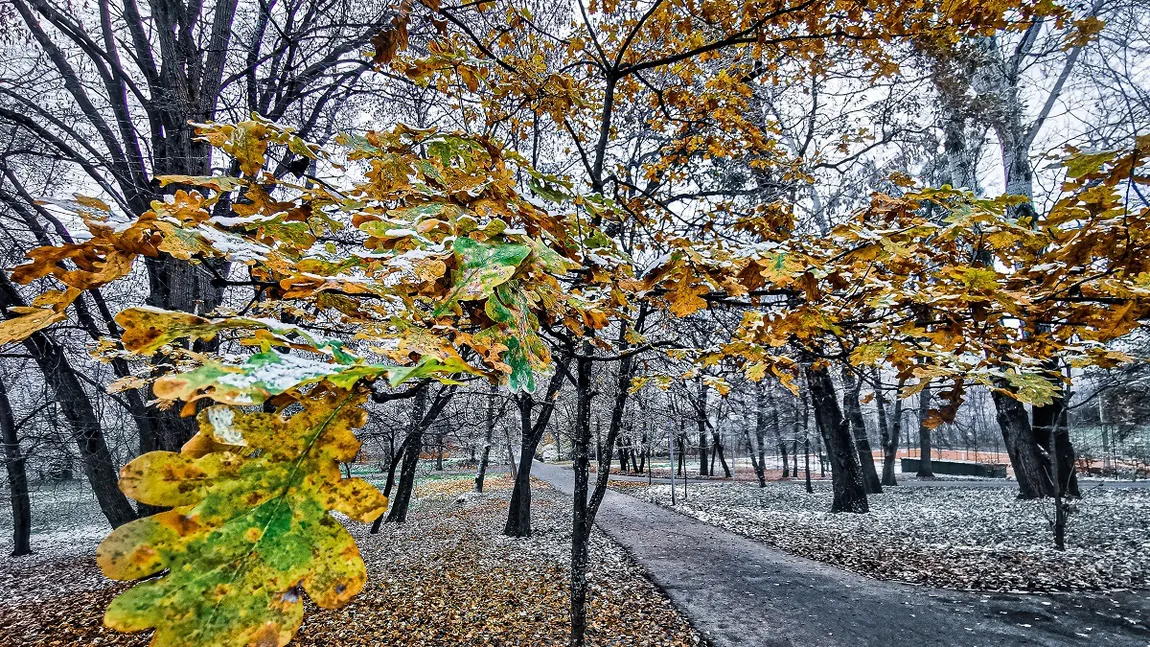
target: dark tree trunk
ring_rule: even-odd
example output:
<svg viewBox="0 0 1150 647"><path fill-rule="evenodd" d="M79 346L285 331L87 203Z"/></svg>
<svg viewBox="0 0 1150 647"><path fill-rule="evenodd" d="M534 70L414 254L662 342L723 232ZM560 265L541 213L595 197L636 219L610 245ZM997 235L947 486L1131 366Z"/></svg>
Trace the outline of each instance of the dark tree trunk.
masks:
<svg viewBox="0 0 1150 647"><path fill-rule="evenodd" d="M1044 453L1046 463L1050 466L1051 480L1055 487L1055 493L1060 497L1079 497L1080 493L1076 476L1074 450L1069 435L1067 412L1068 390L1060 385L1050 405L1032 407L1033 432L1036 442ZM1052 362L1050 366L1051 370L1058 370L1057 363Z"/></svg>
<svg viewBox="0 0 1150 647"><path fill-rule="evenodd" d="M756 386L757 399L756 403L755 446L750 448L750 454L753 468L760 487L766 487L765 466L765 439L766 433L765 390L761 380Z"/></svg>
<svg viewBox="0 0 1150 647"><path fill-rule="evenodd" d="M528 537L531 533L531 490L530 479L532 463L540 438L533 434L532 415L534 401L529 394L520 394L516 399L520 415L520 423L522 436L519 467L515 480L504 530L505 535L513 537Z"/></svg>
<svg viewBox="0 0 1150 647"><path fill-rule="evenodd" d="M496 387L493 383L490 388L486 410L486 425L484 445L475 479L474 492L483 492L485 476L489 463L491 446L493 441L493 437L495 425L495 409Z"/></svg>
<svg viewBox="0 0 1150 647"><path fill-rule="evenodd" d="M810 441L808 436L804 441L805 447L804 455L805 487L808 494L813 493L813 489L811 481L810 464L809 457L810 459Z"/></svg>
<svg viewBox="0 0 1150 647"><path fill-rule="evenodd" d="M851 437L849 422L843 416L836 397L833 382L828 370L824 367L816 369L807 366L806 375L811 394L816 423L825 442L832 466L833 501L831 511L860 513L869 511L861 467L858 460L858 455Z"/></svg>
<svg viewBox="0 0 1150 647"><path fill-rule="evenodd" d="M788 454L785 440L781 436L777 407L773 398L768 396L767 400L771 410L771 425L773 434L782 459L782 476L785 480L790 474L790 464L788 458Z"/></svg>
<svg viewBox="0 0 1150 647"><path fill-rule="evenodd" d="M712 440L713 454L718 456L725 478L731 478L732 474L725 459L725 449L720 434L716 433L712 433ZM715 472L712 468L712 474Z"/></svg>
<svg viewBox="0 0 1150 647"><path fill-rule="evenodd" d="M411 441L412 437L409 430L409 433L397 449L393 451L392 456L390 457L385 486L383 494L390 499L395 482L396 471L398 466L403 459L406 453L406 448ZM374 534L379 532L386 515L382 514L373 522L370 532Z"/></svg>
<svg viewBox="0 0 1150 647"><path fill-rule="evenodd" d="M554 408L555 401L566 375L571 358L565 357L560 359L555 371L550 378L541 407L536 419L532 423L532 412L536 403L530 394L519 394L516 398L520 414L520 423L522 438L519 468L515 475L514 484L504 530L505 535L513 537L526 537L531 535L531 468L535 453L548 424Z"/></svg>
<svg viewBox="0 0 1150 647"><path fill-rule="evenodd" d="M919 394L918 427L920 446L920 461L917 476L921 478L933 478L931 459L932 448L931 429L927 424L931 399L931 386L928 382L921 390Z"/></svg>
<svg viewBox="0 0 1150 647"><path fill-rule="evenodd" d="M1054 436L1055 461L1058 468L1058 491L1062 496L1077 497L1081 496L1080 490L1076 475L1076 457L1069 433L1068 416L1067 410L1064 408L1059 417Z"/></svg>
<svg viewBox="0 0 1150 647"><path fill-rule="evenodd" d="M699 439L699 457L700 465L699 472L700 476L709 476L707 439L706 428L707 385L700 377L697 395L696 408L696 415L697 431Z"/></svg>
<svg viewBox="0 0 1150 647"><path fill-rule="evenodd" d="M414 398L411 427L401 465L401 472L395 496L385 522L405 522L410 505L420 453L422 450L424 433L434 422L453 397L455 390L454 386L445 386L438 391L430 407L427 406L427 388L421 388Z"/></svg>
<svg viewBox="0 0 1150 647"><path fill-rule="evenodd" d="M583 647L585 643L586 625L587 569L589 562L589 544L590 516L588 508L589 468L589 452L591 440L590 414L593 395L591 389L591 378L592 362L588 356L593 350L589 342L584 342L582 351L584 356L576 360L576 389L577 393L576 422L573 455L574 481L572 528L572 545L569 577L571 633L569 639L569 647ZM611 456L607 453L608 463Z"/></svg>
<svg viewBox="0 0 1150 647"><path fill-rule="evenodd" d="M117 485L117 471L105 439L99 419L77 373L69 362L63 349L45 333L41 331L32 334L22 343L39 367L47 384L51 387L65 419L71 429L81 457L86 475L103 513L113 528L135 519L137 515ZM11 316L7 308L26 305L4 271L0 273L0 313Z"/></svg>
<svg viewBox="0 0 1150 647"><path fill-rule="evenodd" d="M625 355L620 359L614 404L607 436L602 444L608 450L599 454L595 487L588 499L589 481L589 450L591 439L590 417L594 394L591 389L592 355L594 350L589 339L584 339L581 354L576 361L576 386L577 396L574 463L573 521L570 578L570 611L571 631L569 639L569 647L584 647L586 639L587 570L589 561L589 540L595 517L605 495L609 481L612 457L610 449L615 444L621 429L622 417L631 385L634 367L632 355ZM641 306L634 329L641 332L646 314L646 306ZM625 348L625 330L621 330L619 348Z"/></svg>
<svg viewBox="0 0 1150 647"><path fill-rule="evenodd" d="M880 369L875 369L874 376L875 394L882 440L883 462L882 486L893 486L897 485L895 474L898 446L901 431L902 409L902 399L898 396L904 382L900 381L895 393L895 402L893 412L893 420L888 420L886 413L886 400L884 391L882 387Z"/></svg>
<svg viewBox="0 0 1150 647"><path fill-rule="evenodd" d="M1020 499L1031 499L1051 496L1056 492L1050 476L1050 467L1048 458L1036 442L1024 404L999 390L993 390L992 396L996 409L996 417L1002 433L1004 443L1018 482ZM1002 390L1010 387L1004 381L996 385Z"/></svg>
<svg viewBox="0 0 1150 647"><path fill-rule="evenodd" d="M647 457L650 452L648 435L644 432L640 439L643 446L641 449L639 460L639 472L644 474L647 470L646 466L647 462Z"/></svg>
<svg viewBox="0 0 1150 647"><path fill-rule="evenodd" d="M860 401L861 382L850 367L844 367L842 373L844 391L843 396L844 410L848 419L853 432L855 444L863 474L864 486L868 494L878 494L882 492L881 483L875 465L872 451L862 412Z"/></svg>
<svg viewBox="0 0 1150 647"><path fill-rule="evenodd" d="M26 461L20 449L17 422L4 386L0 381L0 438L4 446L4 456L12 510L13 526L13 550L10 556L17 557L32 554L30 542L31 528L31 514L28 483L26 471Z"/></svg>
<svg viewBox="0 0 1150 647"><path fill-rule="evenodd" d="M792 457L791 472L790 474L792 478L798 477L798 466L797 457L798 443L797 439L793 440L792 439L791 448Z"/></svg>
<svg viewBox="0 0 1150 647"><path fill-rule="evenodd" d="M401 523L406 521L406 517L409 510L419 458L422 449L424 428L420 421L424 418L427 401L427 389L423 388L414 396L411 426L403 451L400 475L395 494L386 518L388 523Z"/></svg>
<svg viewBox="0 0 1150 647"><path fill-rule="evenodd" d="M805 487L808 494L813 493L813 489L811 481L810 462L810 442L809 425L810 409L809 405L810 401L804 392L801 396L803 400L803 410L802 427L805 450L804 463L805 461ZM794 410L797 416L797 405Z"/></svg>
<svg viewBox="0 0 1150 647"><path fill-rule="evenodd" d="M1059 385L1050 405L1032 407L1033 430L1036 441L1045 453L1047 462L1051 467L1051 478L1055 491L1059 498L1080 496L1076 475L1074 449L1070 439L1067 416L1069 391L1065 386ZM1059 370L1057 361L1049 363L1049 368L1053 371Z"/></svg>

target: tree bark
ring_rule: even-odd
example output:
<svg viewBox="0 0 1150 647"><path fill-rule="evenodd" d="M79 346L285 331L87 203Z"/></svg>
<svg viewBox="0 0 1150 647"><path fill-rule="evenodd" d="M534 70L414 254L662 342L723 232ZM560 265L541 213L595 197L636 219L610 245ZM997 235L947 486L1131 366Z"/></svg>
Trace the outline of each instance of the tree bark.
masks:
<svg viewBox="0 0 1150 647"><path fill-rule="evenodd" d="M117 485L117 472L98 417L78 375L68 360L63 348L41 330L26 338L23 344L41 370L46 383L53 389L65 419L71 429L81 457L86 475L103 513L114 529L136 518L136 513ZM0 311L10 317L9 307L26 305L5 272L0 272Z"/></svg>
<svg viewBox="0 0 1150 647"><path fill-rule="evenodd" d="M767 400L771 410L771 425L774 437L782 459L782 478L788 478L790 474L790 467L785 440L782 438L778 415L777 404L772 397L768 396Z"/></svg>
<svg viewBox="0 0 1150 647"><path fill-rule="evenodd" d="M532 422L532 412L536 403L530 394L519 394L516 398L520 414L520 424L522 436L519 467L516 473L504 531L505 535L512 537L526 537L531 535L531 479L532 463L538 446L543 436L550 419L570 361L570 357L564 357L559 360L555 371L550 378L543 401L536 419Z"/></svg>
<svg viewBox="0 0 1150 647"><path fill-rule="evenodd" d="M931 459L932 447L931 430L927 423L931 399L931 386L928 382L921 390L919 394L918 427L920 450L920 460L917 476L921 478L933 478Z"/></svg>
<svg viewBox="0 0 1150 647"><path fill-rule="evenodd" d="M717 455L724 473L725 478L731 478L732 474L725 459L725 449L720 434L716 432L712 434L712 439L713 455ZM714 473L713 468L711 473Z"/></svg>
<svg viewBox="0 0 1150 647"><path fill-rule="evenodd" d="M515 397L520 416L521 440L519 466L515 480L503 534L512 537L526 537L531 535L531 487L530 483L531 467L540 438L533 433L532 412L535 400L528 394L521 394Z"/></svg>
<svg viewBox="0 0 1150 647"><path fill-rule="evenodd" d="M863 474L864 486L868 495L882 493L881 483L875 465L872 451L862 412L860 401L860 396L862 380L858 379L851 368L844 366L842 373L844 391L843 396L844 410L848 419L853 432L855 444Z"/></svg>
<svg viewBox="0 0 1150 647"><path fill-rule="evenodd" d="M992 390L992 396L996 409L996 417L1002 433L1004 443L1018 482L1020 499L1030 499L1052 496L1055 492L1054 484L1050 477L1051 472L1049 458L1036 441L1024 404L999 390ZM996 385L1001 389L1008 389L1009 385L1003 381Z"/></svg>
<svg viewBox="0 0 1150 647"><path fill-rule="evenodd" d="M485 476L489 463L491 447L493 439L495 424L495 409L496 387L493 382L490 387L486 411L486 424L484 445L475 479L474 488L475 492L483 492Z"/></svg>
<svg viewBox="0 0 1150 647"><path fill-rule="evenodd" d="M441 388L436 395L430 407L427 407L427 388L420 389L413 400L412 424L403 458L400 476L394 500L386 518L387 522L401 523L405 521L410 505L419 458L423 445L423 434L435 421L454 395L455 386Z"/></svg>
<svg viewBox="0 0 1150 647"><path fill-rule="evenodd" d="M708 393L706 384L700 376L698 387L696 405L696 415L697 431L699 439L699 455L700 465L699 472L700 476L709 476L708 455L706 428L707 419L706 414L707 399Z"/></svg>
<svg viewBox="0 0 1150 647"><path fill-rule="evenodd" d="M1050 467L1050 478L1059 497L1076 497L1080 496L1075 470L1075 457L1069 434L1067 415L1068 390L1060 385L1050 405L1032 407L1033 432L1037 443L1046 454L1046 462ZM1057 363L1051 362L1051 368L1057 370Z"/></svg>
<svg viewBox="0 0 1150 647"><path fill-rule="evenodd" d="M589 465L589 453L591 438L590 418L593 395L591 389L591 360L588 355L593 351L589 341L585 341L582 350L584 355L576 360L576 389L577 393L576 424L573 454L574 480L571 551L569 579L571 632L569 638L569 647L583 647L585 643L586 625L587 569L589 561L589 545L590 517L588 507ZM608 467L611 454L607 453Z"/></svg>
<svg viewBox="0 0 1150 647"><path fill-rule="evenodd" d="M750 454L754 471L760 487L766 487L765 466L765 438L766 432L765 390L762 380L756 384L756 413L755 436L756 446L751 448Z"/></svg>
<svg viewBox="0 0 1150 647"><path fill-rule="evenodd" d="M886 400L881 381L881 373L880 369L875 369L874 376L875 394L882 440L883 460L883 470L881 484L885 486L893 486L897 485L895 470L899 440L901 433L902 410L903 402L899 394L903 384L901 379L895 393L895 402L893 412L893 420L888 420L886 413Z"/></svg>
<svg viewBox="0 0 1150 647"><path fill-rule="evenodd" d="M861 513L869 511L862 471L850 432L850 423L844 417L839 407L830 373L826 367L814 368L807 366L806 371L807 381L811 394L816 423L826 444L832 467L832 484L834 497L831 512L846 512Z"/></svg>
<svg viewBox="0 0 1150 647"><path fill-rule="evenodd" d="M392 500L386 519L390 523L400 523L405 522L413 492L415 476L422 447L424 427L419 423L423 418L427 402L427 391L424 387L414 398L411 425L405 445L401 466L400 475L395 496Z"/></svg>
<svg viewBox="0 0 1150 647"><path fill-rule="evenodd" d="M406 453L406 448L411 440L410 429L404 440L390 458L385 487L383 494L390 499L395 482L396 471L398 466L403 459ZM371 534L376 534L379 532L386 515L382 514L374 521L370 530Z"/></svg>
<svg viewBox="0 0 1150 647"><path fill-rule="evenodd" d="M805 452L804 460L805 464L805 487L808 494L813 493L813 489L811 481L810 462L810 446L809 423L810 411L809 400L804 392L801 396L803 401L803 413L802 424ZM796 417L798 412L796 405L795 410Z"/></svg>
<svg viewBox="0 0 1150 647"><path fill-rule="evenodd" d="M4 456L12 510L13 528L13 550L10 556L17 557L32 554L30 541L31 529L31 512L28 483L26 471L26 460L20 449L17 423L4 385L0 381L0 438L4 446Z"/></svg>

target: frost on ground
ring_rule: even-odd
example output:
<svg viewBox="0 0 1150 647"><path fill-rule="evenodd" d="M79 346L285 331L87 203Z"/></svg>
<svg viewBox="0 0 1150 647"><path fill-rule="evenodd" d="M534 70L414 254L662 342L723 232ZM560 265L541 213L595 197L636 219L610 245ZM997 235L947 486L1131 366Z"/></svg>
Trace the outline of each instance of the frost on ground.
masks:
<svg viewBox="0 0 1150 647"><path fill-rule="evenodd" d="M766 488L743 484L690 485L684 501L680 484L674 510L800 556L824 562L879 579L928 584L946 588L997 591L1035 591L1135 589L1150 588L1150 490L1086 489L1069 520L1066 551L1055 551L1050 524L1053 513L1052 501L1017 501L1013 488L886 488L883 494L869 496L869 514L829 514L832 498L830 484L815 484L815 494L807 494L801 485L769 482ZM636 497L670 507L670 486L615 482L612 486Z"/></svg>
<svg viewBox="0 0 1150 647"><path fill-rule="evenodd" d="M569 501L538 481L533 488L533 537L515 540L500 535L505 520L511 482L506 476L489 476L484 494L468 494L472 484L470 474L457 478L430 479L420 483L406 524L385 524L379 535L370 535L366 524L350 523L370 573L365 590L343 609L322 611L311 604L294 645L393 646L520 645L527 647L566 645L568 626L567 570L570 535ZM43 534L32 537L37 555L15 559L0 557L0 645L147 645L150 634L119 634L101 626L102 614L111 598L127 586L104 579L94 564L94 547L106 529L76 535L72 545L47 549ZM646 580L618 546L597 531L593 537L589 614L589 644L680 647L699 644L698 636L658 590Z"/></svg>

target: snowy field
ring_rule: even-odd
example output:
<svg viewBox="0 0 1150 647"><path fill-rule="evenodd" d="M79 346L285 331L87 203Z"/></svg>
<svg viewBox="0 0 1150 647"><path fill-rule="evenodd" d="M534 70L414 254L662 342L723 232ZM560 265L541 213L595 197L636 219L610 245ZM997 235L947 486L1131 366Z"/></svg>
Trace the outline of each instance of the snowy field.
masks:
<svg viewBox="0 0 1150 647"><path fill-rule="evenodd" d="M54 484L40 484L31 486L30 499L32 510L32 548L38 556L66 557L91 553L102 537L110 531L110 527L99 509L94 495L83 479L74 479ZM6 509L0 513L0 556L6 557L12 550L13 545L11 509ZM9 508L10 504L6 488L0 492L0 505Z"/></svg>
<svg viewBox="0 0 1150 647"><path fill-rule="evenodd" d="M818 482L813 495L791 483L770 483L764 488L742 483L691 483L684 498L678 487L676 511L800 555L878 578L961 589L1011 591L1099 590L1150 587L1150 490L1093 489L1084 484L1084 496L1069 520L1066 551L1055 551L1050 524L1054 512L1051 501L1017 501L1014 488L887 488L885 494L870 496L870 514L829 514L832 496L829 483ZM614 482L614 487L634 496L670 506L670 486Z"/></svg>

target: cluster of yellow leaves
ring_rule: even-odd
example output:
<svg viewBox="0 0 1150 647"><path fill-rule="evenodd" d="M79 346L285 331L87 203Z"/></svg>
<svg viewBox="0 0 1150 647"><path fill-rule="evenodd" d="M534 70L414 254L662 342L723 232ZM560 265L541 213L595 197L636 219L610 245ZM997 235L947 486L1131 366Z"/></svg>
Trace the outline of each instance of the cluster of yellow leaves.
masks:
<svg viewBox="0 0 1150 647"><path fill-rule="evenodd" d="M645 289L660 296L670 311L686 315L718 302L750 305L735 336L716 350L695 353L695 360L707 366L727 358L743 366L748 378L756 381L768 373L782 377L796 370L796 360L839 356L856 365L892 365L908 383L907 395L934 379L952 382L950 414L964 393L963 382L977 382L999 390L1008 383L1012 397L1039 404L1049 401L1063 378L1049 372L1050 358L1059 357L1075 365L1113 366L1127 358L1102 346L1136 328L1150 313L1150 208L1127 202L1128 188L1149 184L1150 137L1141 137L1132 149L1085 155L1070 151L1063 197L1040 222L1014 221L1006 209L1018 198L979 199L951 188L922 190L897 199L876 195L869 207L822 239L765 240L751 245L706 244L686 239L645 276Z"/></svg>

